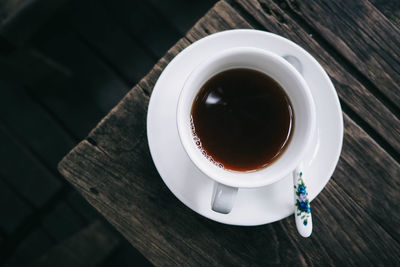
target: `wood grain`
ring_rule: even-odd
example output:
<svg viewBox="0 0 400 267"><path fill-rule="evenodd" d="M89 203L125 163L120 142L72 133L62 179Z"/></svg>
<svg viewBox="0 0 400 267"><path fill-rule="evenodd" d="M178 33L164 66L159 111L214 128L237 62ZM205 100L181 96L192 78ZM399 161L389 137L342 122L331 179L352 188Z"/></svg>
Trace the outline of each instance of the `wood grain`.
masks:
<svg viewBox="0 0 400 267"><path fill-rule="evenodd" d="M152 8L158 10L163 17L170 21L170 24L174 26L178 30L180 34L184 35L189 29L189 25L191 26L208 11L206 10L218 1L214 0L191 1L181 0L166 1L160 0L150 0L147 2L151 3Z"/></svg>
<svg viewBox="0 0 400 267"><path fill-rule="evenodd" d="M93 0L81 2L75 0L71 1L72 9L72 15L69 20L73 27L93 50L98 52L100 57L102 57L117 73L122 78L131 86L138 82L152 67L156 63L156 59L144 49L125 31L118 24L105 7L98 1ZM116 50L115 43L119 44ZM90 10L90 16L86 13Z"/></svg>
<svg viewBox="0 0 400 267"><path fill-rule="evenodd" d="M38 84L29 87L29 91L36 101L42 104L55 115L64 126L72 132L72 134L80 139L84 138L87 134L95 125L126 93L130 87L123 79L114 72L112 68L99 58L91 48L87 46L79 35L71 26L68 22L69 11L65 10L65 16L61 17L51 25L38 34L33 45L42 53L67 67L71 71L69 80L64 83L57 82L49 86ZM69 47L60 54L59 47Z"/></svg>
<svg viewBox="0 0 400 267"><path fill-rule="evenodd" d="M260 2L253 0L238 0L232 4L245 16L251 16L253 25L257 28L273 32L285 37L295 42L300 45L316 58L326 71L334 84L340 98L343 107L345 111L350 110L357 118L358 123L363 122L369 134L374 135L375 139L382 145L389 148L392 156L400 161L400 120L394 113L378 99L338 61L305 30L282 9L271 0L267 0Z"/></svg>
<svg viewBox="0 0 400 267"><path fill-rule="evenodd" d="M340 97L341 103L355 112L357 119L361 119L369 122L371 127L385 137L384 140L393 145L397 152L400 151L400 121L377 99L348 72L322 47L312 38L293 20L271 1L263 5L256 2L251 3L247 1L238 0L239 4L254 16L265 28L288 38L303 46L309 52L321 63L330 76ZM376 150L386 154L378 158L386 160L389 162L381 162L381 169L377 168L374 164L366 164L361 168L357 168L358 174L346 175L350 173L348 167L342 176L344 180L337 181L348 189L347 183L352 183L357 190L364 188L358 199L363 203L361 196L369 191L365 187L370 187L381 186L381 180L376 179L372 174L385 176L385 187L392 195L396 193L393 190L399 190L399 183L392 177L399 177L399 165L393 158L381 149ZM356 146L356 144L368 144L367 142L360 140L354 142L354 138L361 138L361 135L348 135L351 140L345 138L344 143L350 142L348 151L352 158L357 158L358 154L368 157L375 158L377 152L371 153L370 144L367 150L365 146ZM394 211L389 205L382 209L378 209L369 212L374 213L374 218L379 220L382 215L382 211L394 213L396 220L400 220L399 213ZM388 222L385 224L396 233L396 238L399 238L399 232L392 223ZM377 169L385 171L380 173L375 173ZM385 170L385 164L392 167ZM357 180L350 178L356 176ZM346 155L342 152L342 158ZM363 207L367 208L366 202ZM269 8L270 12L265 10ZM394 188L392 183L395 183ZM352 164L356 165L354 161Z"/></svg>
<svg viewBox="0 0 400 267"><path fill-rule="evenodd" d="M161 265L166 262L173 264L203 264L224 265L229 264L240 265L251 262L255 265L272 264L288 264L297 262L320 263L329 263L332 258L337 263L380 263L383 257L389 262L400 259L394 256L400 250L397 242L381 227L376 227L375 222L362 207L348 195L336 184L332 193L329 186L313 203L314 214L316 225L312 239L300 240L290 217L282 222L260 227L245 228L228 226L209 221L192 212L177 200L168 190L159 177L151 161L145 136L141 134L145 126L132 125L132 112L137 120L145 120L145 107L138 105L136 101L147 104L147 99L140 88L136 87L120 105L117 114L112 114L107 120L111 127L100 127L89 137L96 142L96 147L84 140L60 165L60 170L78 189L92 205L96 207L112 224L154 264ZM125 133L121 135L113 130L119 123L128 125ZM349 122L354 131L361 131L360 135L366 135L353 122ZM366 246L372 238L374 242L374 246ZM352 255L356 249L360 251L356 256ZM212 252L209 247L219 248ZM330 246L335 246L335 251L330 250ZM360 165L367 162L355 162ZM341 255L349 256L341 259ZM370 210L375 206L368 206ZM353 222L356 215L358 219Z"/></svg>
<svg viewBox="0 0 400 267"><path fill-rule="evenodd" d="M317 57L332 77L342 99L352 112L367 120L381 120L386 129L394 129L390 124L397 121L396 117L357 80L337 62L294 21L272 2L270 15L258 2L242 2L229 4L221 0L156 64L150 73L140 81L85 139L67 155L59 165L59 170L99 212L103 214L119 231L155 265L191 265L234 266L253 265L257 266L274 265L400 265L399 231L396 227L399 223L399 187L400 165L351 117L344 115L345 125L344 145L340 162L332 180L313 203L315 227L312 237L304 240L298 235L292 218L259 227L237 227L220 224L206 219L191 211L176 199L163 183L152 162L147 144L146 131L146 117L149 94L162 70L173 57L192 42L214 32L234 28L249 28L257 26L276 32L297 42ZM385 140L389 135L372 123L369 127L381 134ZM384 115L379 115L367 109L367 104L377 107Z"/></svg>
<svg viewBox="0 0 400 267"><path fill-rule="evenodd" d="M99 221L95 221L90 225L52 248L37 260L30 264L30 266L36 266L40 267L49 266L58 266L62 267L73 266L79 266L83 267L90 266L99 266L106 258L117 246L119 242L118 238Z"/></svg>
<svg viewBox="0 0 400 267"><path fill-rule="evenodd" d="M144 91L146 95L150 95L157 80L163 69L167 66L168 62L172 60L176 55L191 43L190 41L185 38L182 38L174 45L172 49L168 50L166 54L162 57L152 69L146 76L146 79L141 79L141 80L138 84L140 88Z"/></svg>
<svg viewBox="0 0 400 267"><path fill-rule="evenodd" d="M146 47L151 54L158 58L162 57L165 52L179 39L180 35L178 30L173 27L166 18L157 14L157 10L152 9L145 1L138 1L122 0L118 1L118 4L114 4L109 1L103 0L101 1L110 13L123 29L129 33L134 37L137 43L142 43L142 48ZM151 27L145 22L151 21ZM146 23L138 23L138 21L142 21Z"/></svg>
<svg viewBox="0 0 400 267"><path fill-rule="evenodd" d="M18 48L4 42L0 39L0 78L2 82L12 82L12 83L25 86L39 83L47 79L57 79L62 82L68 79L69 71L66 67L50 58L34 48Z"/></svg>
<svg viewBox="0 0 400 267"><path fill-rule="evenodd" d="M312 25L316 32L320 35L358 70L374 84L376 88L368 88L377 90L386 96L385 100L396 106L398 111L400 107L400 51L398 48L400 45L400 30L396 27L381 13L370 3L366 0L350 1L341 0L335 1L327 1L321 0L309 2L297 1L286 1L291 11L295 12L301 19L310 25Z"/></svg>
<svg viewBox="0 0 400 267"><path fill-rule="evenodd" d="M40 160L56 173L56 165L69 150L71 150L78 140L74 140L60 125L57 121L56 121L39 105L30 98L24 89L18 86L13 86L0 82L0 112L0 124L4 124L8 128L12 134L18 138L36 155L41 155Z"/></svg>
<svg viewBox="0 0 400 267"><path fill-rule="evenodd" d="M371 3L378 9L394 24L399 28L400 28L400 2L398 1L377 0L376 0L370 0Z"/></svg>
<svg viewBox="0 0 400 267"><path fill-rule="evenodd" d="M0 175L0 208L2 212L2 218L0 221L0 232L7 234L12 234L23 222L33 211L31 207L14 193L12 189L4 182L2 177ZM3 244L0 244L0 247L3 247Z"/></svg>
<svg viewBox="0 0 400 267"><path fill-rule="evenodd" d="M5 263L4 266L30 266L30 263L39 256L42 255L54 245L54 241L49 238L45 232L41 227L37 227L37 228L28 234L27 234L25 238L16 248L14 253L10 260ZM8 247L5 248L8 249Z"/></svg>
<svg viewBox="0 0 400 267"><path fill-rule="evenodd" d="M65 4L68 0L33 0L29 1L13 0L4 0L0 2L0 36L1 36L10 42L18 45L22 45L31 38L34 33L47 21L55 14L57 10Z"/></svg>
<svg viewBox="0 0 400 267"><path fill-rule="evenodd" d="M28 150L21 144L16 139L11 132L10 132L0 123L0 137L2 141L2 145L0 151L0 159L1 163L0 168L0 175L15 191L19 193L22 198L36 208L39 208L43 206L59 192L62 186L61 180L57 179L55 174L50 171Z"/></svg>

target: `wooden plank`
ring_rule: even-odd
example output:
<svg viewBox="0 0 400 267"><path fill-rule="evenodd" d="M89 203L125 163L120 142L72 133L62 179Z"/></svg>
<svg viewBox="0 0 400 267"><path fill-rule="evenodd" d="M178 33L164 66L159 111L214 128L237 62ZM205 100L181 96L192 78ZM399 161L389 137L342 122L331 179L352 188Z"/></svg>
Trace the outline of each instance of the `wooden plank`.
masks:
<svg viewBox="0 0 400 267"><path fill-rule="evenodd" d="M142 106L147 104L145 96L137 86L123 101L118 110L107 119L107 125L101 125L90 137L96 141L96 147L84 140L60 165L60 171L115 227L151 261L156 265L167 262L177 264L245 264L252 260L254 265L277 263L286 264L292 262L283 255L291 255L290 259L314 263L315 258L324 263L329 263L332 256L336 263L381 263L383 258L390 262L398 260L399 245L383 228L378 226L369 214L375 208L367 205L368 211L344 192L340 186L327 187L324 191L327 197L321 197L313 204L316 223L314 233L315 239L324 241L313 243L313 239L301 241L293 224L289 232L283 230L282 224L290 223L293 219L289 218L281 223L246 229L218 224L207 220L189 210L172 195L162 182L152 164L144 136L140 134L144 127L145 113ZM123 125L134 118L141 119L143 126L135 125L116 132L116 125ZM351 129L362 133L355 133L367 138L366 142L373 144L372 140L353 123L349 121ZM332 245L341 244L334 253L329 251L329 257L319 256ZM346 229L338 230L338 223L352 222L355 218L359 218ZM359 159L352 168L366 164L365 159ZM281 247L277 248L269 240L279 240ZM213 252L208 249L214 246L218 248L224 247L224 251L218 250ZM339 257L345 251L347 255L358 253L350 257ZM368 164L379 165L372 159L368 159ZM373 246L366 246L371 240L375 240ZM397 198L391 201L392 205L396 204ZM383 167L393 169L388 165Z"/></svg>
<svg viewBox="0 0 400 267"><path fill-rule="evenodd" d="M39 267L48 266L97 266L102 263L111 252L116 248L119 243L119 241L112 232L108 229L100 222L96 221L73 236L49 250L41 257L35 261L29 266L41 266Z"/></svg>
<svg viewBox="0 0 400 267"><path fill-rule="evenodd" d="M1 142L0 157L1 164L0 169L0 175L22 195L28 202L33 204L36 207L41 207L57 194L61 188L62 184L42 163L13 138L10 132L8 132L0 122L0 138Z"/></svg>
<svg viewBox="0 0 400 267"><path fill-rule="evenodd" d="M80 231L86 224L78 213L71 209L71 208L65 201L61 201L63 202L58 203L56 207L50 212L44 216L43 216L41 224L43 228L54 241L58 242L62 241L65 239Z"/></svg>
<svg viewBox="0 0 400 267"><path fill-rule="evenodd" d="M0 119L4 125L28 147L50 168L55 171L55 167L62 158L76 143L73 137L64 129L60 123L52 118L50 114L28 96L25 89L0 82Z"/></svg>
<svg viewBox="0 0 400 267"><path fill-rule="evenodd" d="M398 1L378 0L368 0L378 9L394 24L399 28L400 28L400 2Z"/></svg>
<svg viewBox="0 0 400 267"><path fill-rule="evenodd" d="M0 247L3 247L5 242L5 240L4 233L0 232Z"/></svg>
<svg viewBox="0 0 400 267"><path fill-rule="evenodd" d="M139 83L139 87L144 90L146 94L150 94L157 80L163 69L167 66L168 62L172 60L177 54L193 42L205 36L214 32L231 29L238 28L251 28L251 25L242 19L237 17L235 13L230 12L229 13L230 9L224 10L226 9L220 6L227 6L224 4L219 4L219 5L210 10L207 14L213 14L206 17L201 18L197 24L187 33L185 37L180 39L157 63L146 77L146 79L142 79ZM208 29L202 29L200 25L201 25L207 21L214 26L209 25ZM216 14L214 9L218 9L218 10L224 17L224 19L220 19ZM219 30L211 29L213 27L219 27Z"/></svg>
<svg viewBox="0 0 400 267"><path fill-rule="evenodd" d="M91 0L89 1L72 1L73 9L73 13L70 19L72 25L92 48L100 53L105 59L117 72L121 76L132 86L137 82L149 71L156 61L156 59L139 46L136 41L117 24L102 4L97 1Z"/></svg>
<svg viewBox="0 0 400 267"><path fill-rule="evenodd" d="M21 85L30 85L39 83L49 79L54 80L56 79L62 82L68 78L69 70L57 62L39 52L33 48L17 48L10 45L0 38L0 79L4 82L10 82Z"/></svg>
<svg viewBox="0 0 400 267"><path fill-rule="evenodd" d="M101 217L101 215L75 190L73 190L73 191L69 193L65 201L66 201L71 208L75 211L80 214L80 215L84 220L86 224L91 223L97 219Z"/></svg>
<svg viewBox="0 0 400 267"><path fill-rule="evenodd" d="M124 95L127 91L129 87L114 71L95 55L91 48L84 44L76 32L74 32L66 22L69 14L67 9L65 17L57 18L34 37L36 38L32 41L35 47L44 54L56 60L69 68L73 77L65 83L57 83L52 86L42 86L38 85L30 88L29 92L34 96L37 101L41 103L68 129L78 138L83 138L95 125ZM60 47L66 47L61 54L59 50Z"/></svg>
<svg viewBox="0 0 400 267"><path fill-rule="evenodd" d="M344 109L351 112L357 117L357 123L363 122L363 128L369 132L380 145L389 151L392 156L399 160L400 142L400 120L358 80L350 73L331 55L317 42L306 31L271 0L266 0L261 4L254 0L248 1L238 0L233 5L242 15L249 19L254 26L260 29L267 30L285 37L299 44L317 59L327 72L335 86ZM218 29L211 29L212 33ZM251 13L253 17L249 17Z"/></svg>
<svg viewBox="0 0 400 267"><path fill-rule="evenodd" d="M102 266L130 266L135 265L133 266L148 267L152 267L153 265L136 250L129 242L124 239L125 240L121 240L121 245L116 249L115 253L109 256L104 262Z"/></svg>
<svg viewBox="0 0 400 267"><path fill-rule="evenodd" d="M150 266L150 263L125 239L116 231L114 231L115 235L120 239L120 243L116 249L112 252L102 264L101 266L128 266L134 263L138 266ZM78 213L84 219L86 224L92 223L96 220L99 220L103 223L108 227L112 228L112 226L105 221L103 216L94 208L74 189L68 196L66 200L69 207Z"/></svg>
<svg viewBox="0 0 400 267"><path fill-rule="evenodd" d="M386 101L397 107L397 112L400 112L400 29L396 28L391 22L370 3L366 0L352 1L341 0L335 1L323 1L320 0L311 2L295 1L286 1L291 11L295 12L303 20L310 25L333 47L352 64L359 71L375 85L375 88L368 88L378 91L386 96Z"/></svg>
<svg viewBox="0 0 400 267"><path fill-rule="evenodd" d="M147 47L152 54L157 58L161 58L165 53L181 36L177 30L164 18L158 15L143 2L139 1L119 0L118 4L112 3L109 1L103 0L101 1L117 22L122 26L133 36L137 43L141 43L142 47Z"/></svg>
<svg viewBox="0 0 400 267"><path fill-rule="evenodd" d="M19 244L11 258L6 262L5 266L28 266L34 260L42 255L50 248L55 244L46 234L40 227L33 229L33 231L27 235L23 241Z"/></svg>
<svg viewBox="0 0 400 267"><path fill-rule="evenodd" d="M157 80L163 69L167 66L168 62L174 58L178 53L192 43L185 38L182 38L169 50L167 52L157 63L150 72L146 75L147 79L140 79L142 80L138 83L140 88L144 91L145 94L149 96L150 95Z"/></svg>
<svg viewBox="0 0 400 267"><path fill-rule="evenodd" d="M167 20L179 31L182 36L188 31L191 26L197 22L217 1L213 0L194 1L178 0L167 1L159 0L150 0L147 2L151 3L153 9L159 11L163 17Z"/></svg>
<svg viewBox="0 0 400 267"><path fill-rule="evenodd" d="M238 16L238 13L232 9L229 5L224 2L218 2L221 3L217 5L207 13L207 16L203 16L193 27L185 36L190 42L194 42L210 34L225 30L236 29L248 29L255 28L242 18L243 17Z"/></svg>
<svg viewBox="0 0 400 267"><path fill-rule="evenodd" d="M341 185L344 191L371 215L375 221L388 231L398 241L400 237L400 229L395 225L400 225L400 206L395 203L400 203L400 194L398 194L400 187L400 164L387 154L387 152L381 149L374 140L364 132L345 115L345 136L343 144L343 152L341 158L334 175L337 184ZM385 193L379 196L373 193L376 188L381 188Z"/></svg>
<svg viewBox="0 0 400 267"><path fill-rule="evenodd" d="M335 60L326 53L322 47L310 45L316 43L299 27L284 14L279 12L277 5L270 5L274 10L273 15L267 15L262 19L268 29L273 28L273 31L288 37L300 44L309 47L308 51L315 55L325 63L325 67L333 77L335 85L339 93L342 97L342 101L349 104L361 114L365 119L366 110L372 106L384 107L378 100L370 98L371 102L371 106L366 106L362 109L358 106L360 101L354 102L357 97L365 98L370 96L365 88L365 95L357 95L349 102L349 93L359 90L359 83L342 69L339 63L335 64ZM350 188L345 184L348 182L353 185L352 189L357 189L358 193L357 201L363 202L362 196L375 186L380 186L380 181L376 179L369 181L372 172L376 174L376 165L368 165L368 167L359 168L357 177L363 180L361 187L358 184L361 180L354 180L348 181L354 176L344 175L347 173L342 173L340 183L345 188ZM379 153L375 151L375 155L383 153L380 157L382 161L380 164L382 170L387 165L392 167L379 175L383 175L388 181L386 188L391 192L389 195L395 194L394 188L398 188L399 184L393 185L392 177L399 177L399 168L397 163L388 155L378 149ZM400 125L396 117L388 111L385 118L381 118L381 108L374 113L375 118L371 118L371 123L376 120L387 120L384 127L378 130L383 134L388 128L393 130L393 134L385 135L388 138L392 138L392 142L397 148L400 143L398 134L399 128L395 125ZM188 39L193 41L207 34L205 28L207 27L209 32L215 32L219 30L214 26L209 26L222 24L218 16L202 18L205 23L201 21L193 28L196 29L195 34L191 31L188 35ZM374 157L371 150L364 151L363 147L357 147L358 150L350 149L352 143L355 137L362 137L357 135L349 140L349 144L345 139L345 145L349 145L349 152L354 152L348 157L356 157L355 152L360 152L365 156L367 160ZM374 212L374 219L380 220L383 216L382 211L392 213L397 220L400 219L391 207L387 207L384 209L376 209ZM390 222L386 222L385 226L398 237L399 231ZM242 1L246 8L256 7L256 10L261 10L260 5L250 4L246 1ZM285 22L282 27L278 19L282 16ZM365 143L364 139L353 143ZM251 14L257 14L257 11L251 10ZM304 39L296 38L299 34ZM327 56L327 58L321 58L321 55ZM364 203L366 209L368 204ZM262 15L259 15L260 21ZM286 29L290 26L293 26L289 29ZM343 87L346 91L341 90Z"/></svg>
<svg viewBox="0 0 400 267"><path fill-rule="evenodd" d="M387 110L379 101L369 94L367 90L355 79L346 71L296 23L292 20L276 5L272 1L265 5L261 5L257 2L241 1L239 0L242 7L255 16L255 19L266 28L291 39L304 47L319 60L333 80L334 83L342 102L347 104L354 110L364 119L370 121L371 125L375 125L374 129L383 135L397 149L400 144L398 133L400 129L396 126L400 124L394 115ZM400 219L396 212L388 206L382 209L369 209L370 204L363 199L364 194L368 194L374 186L381 186L381 180L377 180L375 177L383 176L386 182L385 188L390 192L389 195L395 194L394 190L398 190L399 184L392 177L399 177L399 164L388 154L376 145L375 140L373 143L367 142L365 136L353 132L348 134L344 141L344 145L343 152L347 148L348 154L342 154L343 160L339 162L338 170L342 169L338 176L339 178L338 183L358 201L362 207L369 210L369 214L372 214L374 219L380 222L382 217L385 218L382 213L384 211L394 215L396 221ZM345 167L341 168L342 164L354 158L358 158L360 153L365 157L363 165L356 165L357 161L353 161ZM397 241L400 233L389 221L384 222L385 228L395 235ZM368 110L373 106L380 108L371 114L371 119L367 118ZM361 101L366 98L370 101L369 105L361 106ZM370 164L366 163L376 157L377 164ZM379 122L376 120L385 120L385 126L378 126ZM384 132L390 129L394 132L387 135ZM352 176L349 171L355 166L360 166L352 171ZM345 133L349 130L348 125L345 126ZM379 196L380 202L386 202L382 200L383 196ZM266 11L267 7L271 9L270 14ZM368 144L368 146L363 146L360 144ZM386 115L381 114L386 111ZM356 181L353 177L357 177ZM387 168L384 166L391 166Z"/></svg>
<svg viewBox="0 0 400 267"><path fill-rule="evenodd" d="M347 194L336 182L338 179L335 175L334 178L327 186L322 193L313 202L313 221L314 225L313 238L317 239L328 252L333 261L334 265L358 266L363 265L371 266L387 265L391 265L395 266L400 264L400 244L374 220L369 215L369 210L366 210L360 205L352 199L352 195ZM319 252L307 250L307 255L319 254ZM300 244L305 245L308 240ZM354 123L350 121L347 123Z"/></svg>
<svg viewBox="0 0 400 267"><path fill-rule="evenodd" d="M302 256L290 242L279 225L269 225L264 228L249 228L248 231L211 222L188 210L184 205L174 198L162 182L153 166L144 140L136 145L135 149L136 153L141 153L141 163L135 165L135 175L120 166L111 166L109 162L99 162L106 158L100 153L103 148L91 146L87 141L78 147L68 161L63 161L60 171L72 182L91 204L95 206L141 253L155 265L218 265L230 264L243 265L251 261L256 261L260 264L276 263L293 264ZM70 160L79 160L83 165L73 170ZM270 240L278 240L284 250L280 251ZM94 174L90 179L88 173L82 173L83 167ZM79 174L82 179L78 181L71 177ZM155 213L151 212L154 216L147 215L150 210L162 211ZM126 174L122 177L115 169L119 169ZM110 173L106 169L99 171L106 166L113 169ZM138 156L133 157L129 156L130 160L138 160ZM93 162L95 166L88 166L89 161ZM94 158L84 158L83 153L89 156ZM284 257L285 252L293 257ZM253 247L253 243L257 244L258 250ZM210 246L216 249L209 251ZM115 193L111 196L111 191Z"/></svg>
<svg viewBox="0 0 400 267"><path fill-rule="evenodd" d="M0 208L1 212L0 229L3 233L12 234L22 223L32 212L32 208L30 206L17 196L17 194L11 190L3 180L0 176Z"/></svg>
<svg viewBox="0 0 400 267"><path fill-rule="evenodd" d="M0 34L2 37L15 44L21 45L25 42L48 20L52 17L57 10L65 4L68 0L32 0L26 1L16 0L4 0L0 2Z"/></svg>
<svg viewBox="0 0 400 267"><path fill-rule="evenodd" d="M0 4L0 23L3 23L15 10L18 5L22 5L20 4L25 1L21 0L15 0L13 1L2 1Z"/></svg>

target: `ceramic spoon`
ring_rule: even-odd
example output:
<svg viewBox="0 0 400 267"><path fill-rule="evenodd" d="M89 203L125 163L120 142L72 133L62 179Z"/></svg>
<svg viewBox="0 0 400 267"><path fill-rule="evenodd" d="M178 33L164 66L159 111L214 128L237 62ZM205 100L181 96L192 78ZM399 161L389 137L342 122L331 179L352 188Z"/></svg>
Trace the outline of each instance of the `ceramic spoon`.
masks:
<svg viewBox="0 0 400 267"><path fill-rule="evenodd" d="M308 199L307 187L303 180L303 175L302 171L303 167L303 163L300 163L298 167L293 171L294 197L294 213L296 225L298 231L301 236L305 237L309 237L312 232L312 218L309 197ZM301 63L296 57L288 55L282 57L289 62L299 73L303 75L303 68Z"/></svg>

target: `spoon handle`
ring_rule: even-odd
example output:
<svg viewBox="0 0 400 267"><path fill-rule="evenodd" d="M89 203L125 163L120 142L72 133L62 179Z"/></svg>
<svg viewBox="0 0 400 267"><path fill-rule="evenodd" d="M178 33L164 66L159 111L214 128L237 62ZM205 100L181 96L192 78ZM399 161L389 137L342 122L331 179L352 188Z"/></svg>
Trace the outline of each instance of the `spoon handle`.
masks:
<svg viewBox="0 0 400 267"><path fill-rule="evenodd" d="M294 215L297 229L300 235L304 237L309 237L312 232L312 217L311 213L310 202L308 198L307 187L303 180L303 174L301 169L299 167L293 171L294 196L294 200L295 210Z"/></svg>

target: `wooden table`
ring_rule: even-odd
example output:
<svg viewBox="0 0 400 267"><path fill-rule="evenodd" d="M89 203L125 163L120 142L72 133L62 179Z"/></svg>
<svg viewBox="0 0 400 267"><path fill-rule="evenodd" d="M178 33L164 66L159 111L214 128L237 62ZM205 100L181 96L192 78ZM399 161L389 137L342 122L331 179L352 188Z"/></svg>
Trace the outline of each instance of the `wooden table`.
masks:
<svg viewBox="0 0 400 267"><path fill-rule="evenodd" d="M218 2L154 67L121 101L98 125L89 135L65 157L59 165L59 170L94 207L100 212L138 249L155 265L242 265L292 264L301 265L338 265L347 264L400 265L400 39L399 3L375 0L298 1L234 0ZM314 232L310 238L304 240L297 233L292 215L279 222L257 227L234 227L213 222L191 211L175 198L165 185L154 167L148 148L146 134L146 115L150 94L159 75L171 59L191 43L211 33L233 28L254 28L279 34L297 43L311 53L327 71L337 90L344 113L344 140L341 158L331 180L319 196L312 202L313 208Z"/></svg>

